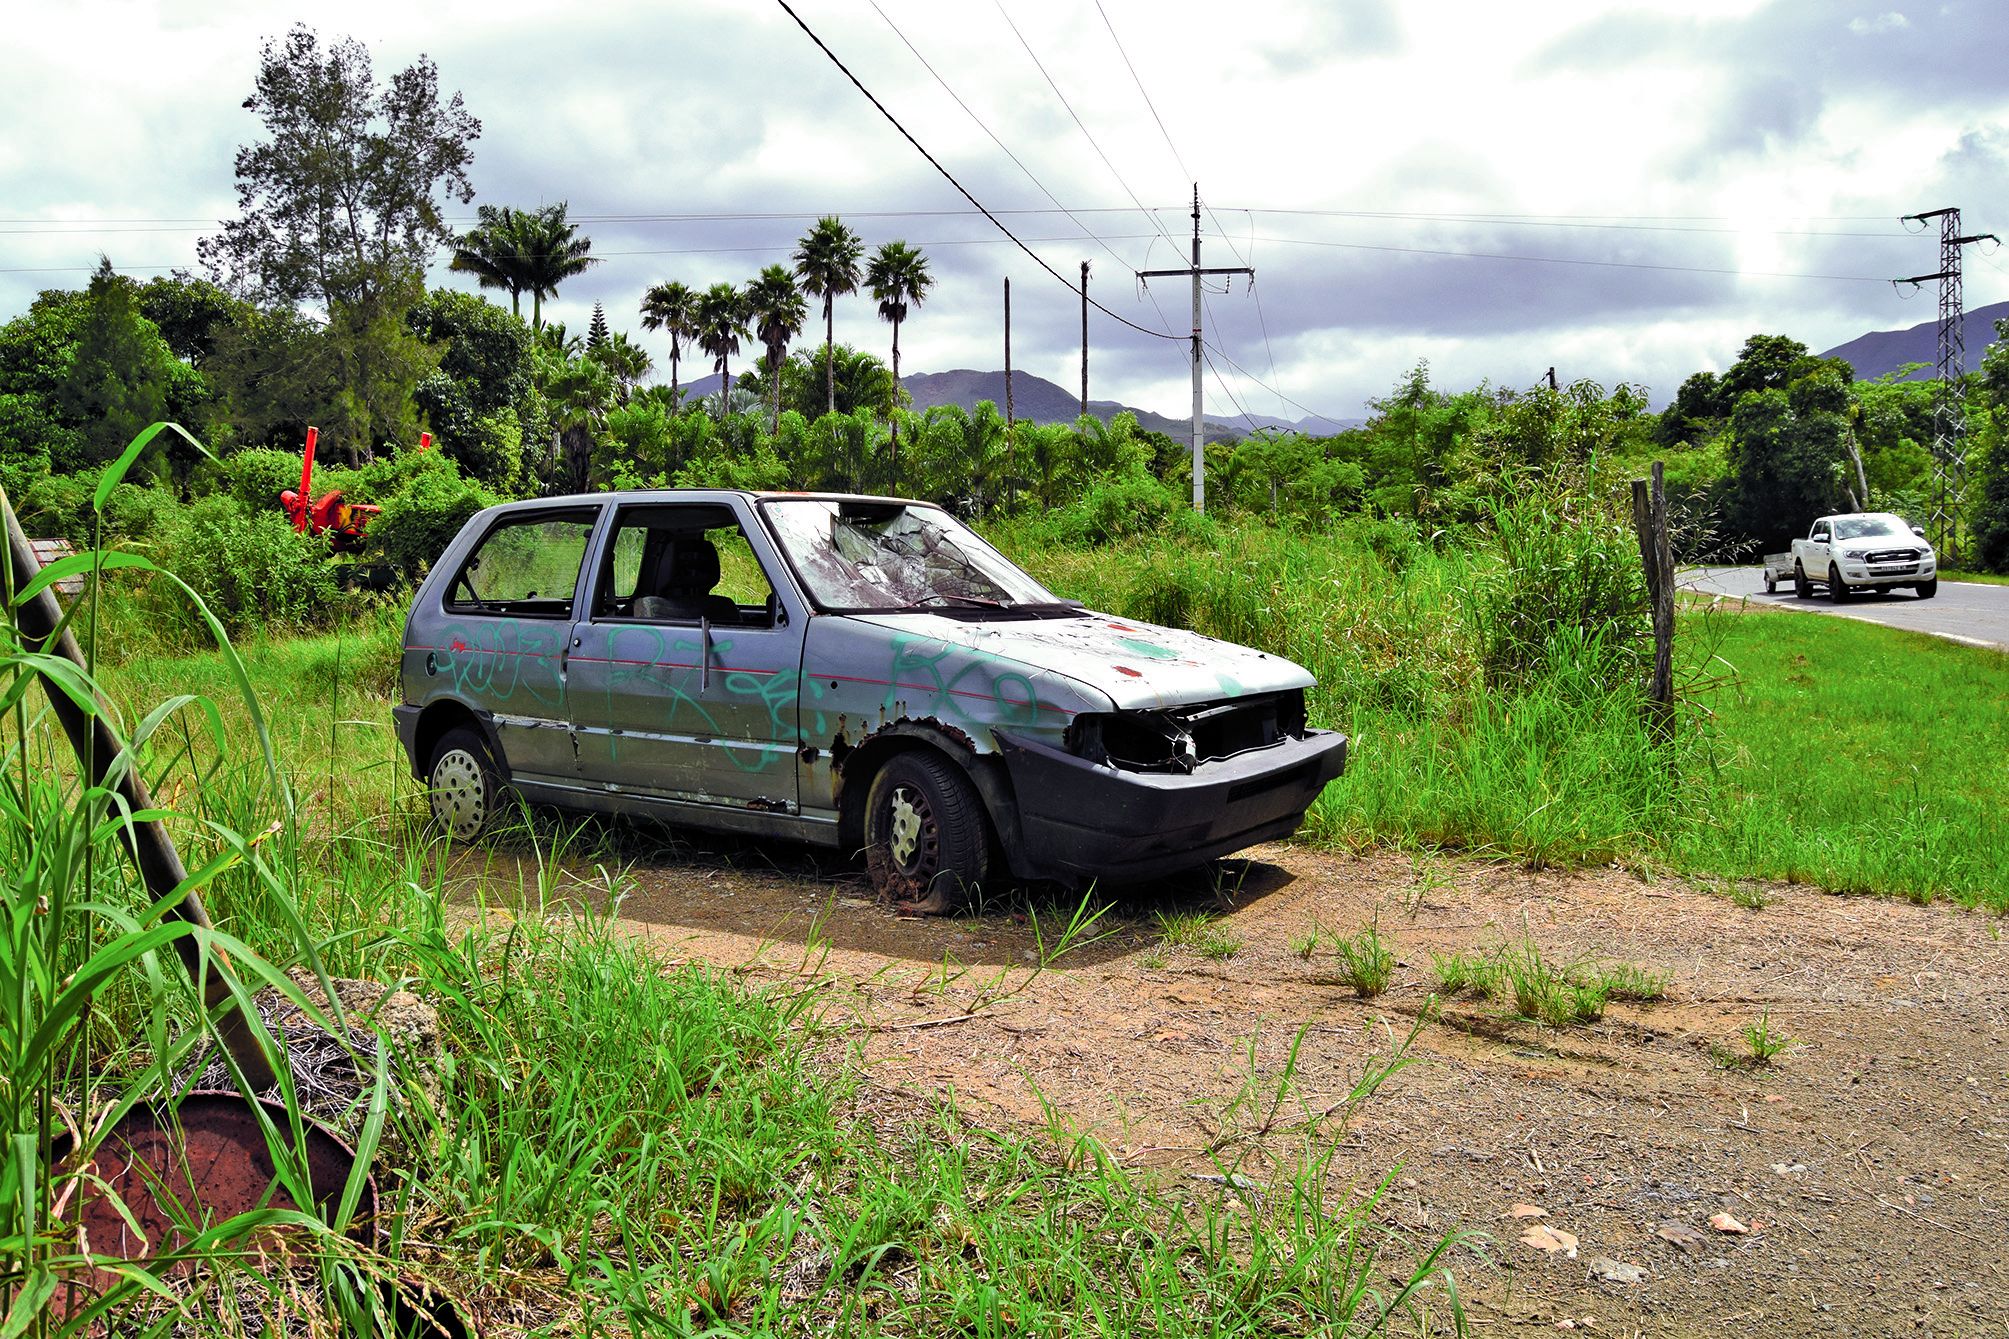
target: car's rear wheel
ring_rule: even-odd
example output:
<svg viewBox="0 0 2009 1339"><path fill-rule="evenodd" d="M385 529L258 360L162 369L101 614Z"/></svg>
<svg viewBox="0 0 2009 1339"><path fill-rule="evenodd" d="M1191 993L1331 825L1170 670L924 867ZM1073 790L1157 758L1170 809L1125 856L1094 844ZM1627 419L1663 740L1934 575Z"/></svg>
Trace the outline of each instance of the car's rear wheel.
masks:
<svg viewBox="0 0 2009 1339"><path fill-rule="evenodd" d="M868 795L865 819L866 864L876 889L904 911L945 915L961 908L981 888L989 870L989 838L981 801L963 773L946 759L932 753L911 751L895 755L874 776Z"/></svg>
<svg viewBox="0 0 2009 1339"><path fill-rule="evenodd" d="M503 782L485 741L477 731L463 726L448 730L436 746L427 775L431 812L444 831L455 841L475 841L492 823L500 805Z"/></svg>
<svg viewBox="0 0 2009 1339"><path fill-rule="evenodd" d="M1915 588L1917 597L1921 599L1930 599L1936 597L1938 582L1936 577L1930 580L1918 583Z"/></svg>
<svg viewBox="0 0 2009 1339"><path fill-rule="evenodd" d="M1831 563L1828 570L1828 598L1835 603L1843 603L1847 598L1849 589L1842 579L1838 566Z"/></svg>
<svg viewBox="0 0 2009 1339"><path fill-rule="evenodd" d="M1804 571L1803 567L1796 559L1794 567L1794 592L1797 599L1808 599L1812 597L1812 586Z"/></svg>

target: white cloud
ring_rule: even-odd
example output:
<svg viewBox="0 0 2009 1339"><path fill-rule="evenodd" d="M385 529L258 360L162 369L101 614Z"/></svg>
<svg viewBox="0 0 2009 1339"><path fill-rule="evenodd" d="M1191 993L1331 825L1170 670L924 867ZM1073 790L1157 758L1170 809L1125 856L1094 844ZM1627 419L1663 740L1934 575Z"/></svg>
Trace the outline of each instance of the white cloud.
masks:
<svg viewBox="0 0 2009 1339"><path fill-rule="evenodd" d="M1903 14L1895 11L1886 11L1872 18L1858 17L1851 20L1848 26L1849 31L1859 36L1871 35L1908 28L1910 24Z"/></svg>
<svg viewBox="0 0 2009 1339"><path fill-rule="evenodd" d="M1959 100L1897 97L1911 67L1877 83L1829 49L1999 51L2009 24L1992 6L1906 19L1893 11L1848 26L1886 39L1870 49L1789 0L1604 4L1561 32L1484 0L1428 0L1344 10L1320 0L1257 0L1195 44L1192 31L1219 10L1191 0L1103 0L1166 128L1162 134L1094 7L1014 1L1011 16L1112 163L1108 168L992 7L880 0L883 10L989 128L1106 246L1055 213L1002 215L1065 278L1092 259L1094 296L1146 328L1162 320L1124 271L1182 263L1191 170L1207 197L1207 263L1254 260L1262 307L1242 289L1210 299L1209 336L1249 373L1322 412L1352 418L1421 355L1442 380L1524 384L1550 364L1603 380L1642 380L1662 397L1697 367L1727 363L1747 333L1779 330L1820 348L1912 317L1880 280L1932 262L1896 216L1945 203L1965 204L1976 230L1999 231L2001 159L1983 140L2009 109L2009 86L1986 60L1970 61ZM231 153L258 129L244 110L260 42L297 17L329 36L358 36L385 77L424 51L483 122L472 178L489 204L568 200L607 260L546 305L552 317L581 326L595 299L632 332L639 293L659 279L738 280L785 254L816 213L842 212L874 243L900 236L929 250L939 286L902 333L904 365L919 370L1001 365L1000 280L1013 278L1016 364L1069 385L1078 374L1079 300L981 221L776 7L728 0L614 0L557 14L542 0L415 6L400 0L307 0L284 12L254 0L84 0L40 7L15 23L10 79L0 82L0 200L0 246L0 320L24 309L38 287L80 283L101 250L125 267L193 266L195 239L232 208ZM963 184L998 211L1050 209L1050 202L934 80L866 0L798 0L807 22ZM1090 393L1179 414L1187 393L1182 340L1156 340L1094 317ZM838 338L878 348L887 334L863 298L838 305ZM2009 274L1977 264L1967 280L1973 305L2009 298ZM1188 328L1184 287L1161 280L1151 289L1173 334ZM1256 412L1280 413L1276 396L1221 365L1238 399ZM1847 279L1781 280L1762 273L1839 274Z"/></svg>

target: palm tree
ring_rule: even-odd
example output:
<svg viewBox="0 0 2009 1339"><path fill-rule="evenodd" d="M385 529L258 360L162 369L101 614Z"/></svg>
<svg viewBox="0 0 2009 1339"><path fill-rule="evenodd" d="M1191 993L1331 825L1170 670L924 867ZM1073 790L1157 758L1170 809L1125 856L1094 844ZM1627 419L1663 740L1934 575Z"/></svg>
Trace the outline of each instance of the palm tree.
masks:
<svg viewBox="0 0 2009 1339"><path fill-rule="evenodd" d="M694 336L694 313L698 295L683 283L672 281L655 285L646 292L641 304L642 323L644 330L666 330L671 340L671 404L677 403L678 395L678 370L682 342Z"/></svg>
<svg viewBox="0 0 2009 1339"><path fill-rule="evenodd" d="M532 210L480 206L477 227L456 241L449 268L475 274L481 286L503 288L511 293L513 311L520 316L520 294L527 291L533 295L533 329L541 328L541 301L556 294L559 284L583 271L598 260L590 256L591 239L578 236L576 226L568 222L566 201Z"/></svg>
<svg viewBox="0 0 2009 1339"><path fill-rule="evenodd" d="M835 412L835 375L831 356L834 340L834 297L856 292L861 276L859 265L863 251L862 240L835 216L825 216L802 238L793 256L795 272L808 296L821 298L826 325L825 365L826 369L827 412Z"/></svg>
<svg viewBox="0 0 2009 1339"><path fill-rule="evenodd" d="M481 288L496 288L508 291L512 300L512 312L520 317L520 295L527 286L517 226L522 211L483 205L478 207L478 225L451 241L450 270L474 274Z"/></svg>
<svg viewBox="0 0 2009 1339"><path fill-rule="evenodd" d="M780 264L771 264L764 268L746 290L745 299L747 312L755 334L766 349L766 374L772 385L772 412L770 433L778 431L781 396L781 370L788 342L803 328L807 313L807 302L786 267Z"/></svg>
<svg viewBox="0 0 2009 1339"><path fill-rule="evenodd" d="M739 350L741 337L746 334L745 296L732 283L720 282L712 285L697 299L694 320L696 338L701 347L714 358L714 368L721 374L720 420L726 419L731 387L728 357Z"/></svg>
<svg viewBox="0 0 2009 1339"><path fill-rule="evenodd" d="M585 356L600 364L614 379L618 406L627 407L635 390L652 369L652 360L646 351L623 332L614 332L597 345L589 344Z"/></svg>
<svg viewBox="0 0 2009 1339"><path fill-rule="evenodd" d="M911 307L919 307L934 281L923 254L902 241L893 241L882 245L871 259L865 274L865 283L878 304L879 316L892 324L892 344L893 412L891 416L891 464L895 487L898 483L898 420L900 352L899 330Z"/></svg>

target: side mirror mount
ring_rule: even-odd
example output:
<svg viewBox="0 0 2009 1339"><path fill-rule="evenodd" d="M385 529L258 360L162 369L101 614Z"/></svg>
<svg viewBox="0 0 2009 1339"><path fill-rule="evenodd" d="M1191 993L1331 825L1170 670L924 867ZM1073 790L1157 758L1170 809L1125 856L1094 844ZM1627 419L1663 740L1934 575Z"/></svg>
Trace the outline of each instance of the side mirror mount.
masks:
<svg viewBox="0 0 2009 1339"><path fill-rule="evenodd" d="M1911 527L1912 534L1921 539L1926 538L1926 531L1921 527L1915 525Z"/></svg>

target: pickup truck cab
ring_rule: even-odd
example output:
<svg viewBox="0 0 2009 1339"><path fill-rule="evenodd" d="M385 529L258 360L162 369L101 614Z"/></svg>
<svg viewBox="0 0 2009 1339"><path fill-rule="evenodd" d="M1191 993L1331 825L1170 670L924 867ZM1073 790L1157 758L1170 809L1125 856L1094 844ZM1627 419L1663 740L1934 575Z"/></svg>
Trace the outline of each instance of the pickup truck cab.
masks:
<svg viewBox="0 0 2009 1339"><path fill-rule="evenodd" d="M1813 522L1807 538L1792 541L1794 593L1801 598L1810 598L1816 585L1824 587L1830 599L1839 604L1853 591L1883 591L1898 587L1910 586L1920 598L1932 598L1937 592L1936 554L1920 529L1889 513L1849 513L1821 517Z"/></svg>
<svg viewBox="0 0 2009 1339"><path fill-rule="evenodd" d="M877 889L910 910L950 911L994 877L1133 883L1289 834L1345 761L1345 736L1307 726L1304 694L1314 678L1287 659L1195 634L1096 613L1054 595L940 507L893 498L671 489L563 497L493 506L470 519L415 594L404 637L396 730L439 823L456 839L472 839L516 798L861 852Z"/></svg>

